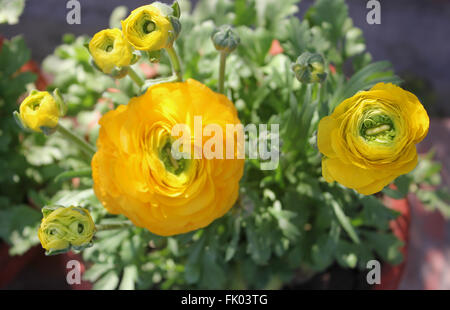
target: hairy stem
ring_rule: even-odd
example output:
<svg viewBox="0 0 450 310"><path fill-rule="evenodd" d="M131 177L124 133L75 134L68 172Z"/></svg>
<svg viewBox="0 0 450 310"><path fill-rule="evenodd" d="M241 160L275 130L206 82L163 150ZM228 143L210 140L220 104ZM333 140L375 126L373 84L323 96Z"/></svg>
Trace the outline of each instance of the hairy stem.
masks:
<svg viewBox="0 0 450 310"><path fill-rule="evenodd" d="M59 124L56 127L57 131L70 141L76 144L81 150L92 158L92 157L96 152L96 148L80 137Z"/></svg>
<svg viewBox="0 0 450 310"><path fill-rule="evenodd" d="M176 52L173 46L166 48L166 50L170 59L172 66L173 74L176 76L177 80L177 81L181 82L182 80L182 74L181 63L177 53Z"/></svg>
<svg viewBox="0 0 450 310"><path fill-rule="evenodd" d="M132 222L128 221L124 221L124 222L108 224L102 224L96 225L96 231L114 230L117 229L128 228L133 226Z"/></svg>
<svg viewBox="0 0 450 310"><path fill-rule="evenodd" d="M225 77L226 65L226 61L228 54L224 52L221 52L220 54L220 58L219 77L219 82L218 89L220 93L224 94L225 90L224 83L225 85Z"/></svg>
<svg viewBox="0 0 450 310"><path fill-rule="evenodd" d="M138 86L140 89L144 85L144 81L137 73L132 67L129 67L128 71L128 75Z"/></svg>

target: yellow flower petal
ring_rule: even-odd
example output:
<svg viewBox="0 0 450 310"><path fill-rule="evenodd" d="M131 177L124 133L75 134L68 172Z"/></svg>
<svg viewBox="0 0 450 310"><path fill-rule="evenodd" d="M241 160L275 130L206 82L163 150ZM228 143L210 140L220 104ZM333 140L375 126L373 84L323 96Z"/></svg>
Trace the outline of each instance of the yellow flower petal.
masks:
<svg viewBox="0 0 450 310"><path fill-rule="evenodd" d="M132 99L127 106L122 106L104 115L100 121L101 128L97 144L97 152L92 161L94 188L96 195L110 213L126 215L136 226L144 227L156 234L167 236L183 233L206 226L229 210L236 201L239 190L239 181L243 174L244 160L235 159L231 160L223 159L190 158L177 160L171 157L170 149L172 141L171 130L177 124L186 124L190 131L189 141L193 149L203 145L194 138L194 117L201 116L203 127L209 124L218 124L226 133L226 124L240 124L234 105L224 96L216 93L204 85L194 80L188 80L182 83L164 83L150 87L144 95ZM228 136L223 141L225 149ZM205 143L206 137L201 143Z"/></svg>
<svg viewBox="0 0 450 310"><path fill-rule="evenodd" d="M318 147L320 152L328 157L332 157L336 156L335 152L332 146L332 134L333 130L337 129L338 123L333 117L327 116L320 120L318 128L317 139Z"/></svg>

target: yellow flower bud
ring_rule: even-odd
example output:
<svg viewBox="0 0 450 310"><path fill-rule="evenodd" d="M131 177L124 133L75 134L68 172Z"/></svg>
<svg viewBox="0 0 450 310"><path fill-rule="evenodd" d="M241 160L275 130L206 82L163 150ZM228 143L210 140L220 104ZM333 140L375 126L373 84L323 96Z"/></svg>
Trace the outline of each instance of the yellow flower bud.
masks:
<svg viewBox="0 0 450 310"><path fill-rule="evenodd" d="M43 248L47 250L47 254L55 254L65 252L73 248L77 250L80 250L91 245L91 241L95 232L95 225L87 209L79 207L65 207L57 206L55 207L44 207L42 211L44 216L38 231L38 236Z"/></svg>
<svg viewBox="0 0 450 310"><path fill-rule="evenodd" d="M429 120L428 115L416 96L392 84L379 83L369 91L360 92L340 104L331 115L324 118L319 122L318 137L318 148L324 156L322 163L322 174L326 181L331 182L336 181L365 195L370 195L380 191L400 175L408 173L414 169L417 164L418 159L415 145L424 139L427 134L429 126Z"/></svg>
<svg viewBox="0 0 450 310"><path fill-rule="evenodd" d="M172 8L162 4L157 5L153 4L140 7L131 12L128 18L121 22L124 35L131 45L133 45L137 50L152 51L163 49L171 46L177 35L171 22L171 18L175 18L168 15L173 13Z"/></svg>
<svg viewBox="0 0 450 310"><path fill-rule="evenodd" d="M24 127L32 130L36 132L40 132L52 129L56 127L60 116L60 107L54 97L49 92L43 92L33 91L21 104L19 118Z"/></svg>
<svg viewBox="0 0 450 310"><path fill-rule="evenodd" d="M128 43L119 29L106 29L95 34L89 44L89 50L97 67L106 74L111 74L115 68L121 68L129 66L132 62L133 58L133 51L132 46Z"/></svg>

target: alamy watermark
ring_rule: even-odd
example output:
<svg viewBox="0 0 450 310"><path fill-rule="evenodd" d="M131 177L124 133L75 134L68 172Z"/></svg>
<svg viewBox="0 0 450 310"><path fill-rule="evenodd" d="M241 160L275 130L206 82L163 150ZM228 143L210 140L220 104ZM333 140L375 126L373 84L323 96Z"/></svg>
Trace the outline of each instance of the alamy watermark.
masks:
<svg viewBox="0 0 450 310"><path fill-rule="evenodd" d="M280 154L279 124L271 124L269 130L269 125L265 124L249 124L245 126L241 124L225 124L225 126L216 124L208 124L203 127L202 116L194 116L194 134L187 124L178 124L174 125L171 131L172 138L176 138L171 148L171 155L175 160L186 159L200 159L204 158L209 160L214 159L259 159L261 162L260 168L263 170L274 170L278 167ZM225 133L223 129L225 127Z"/></svg>
<svg viewBox="0 0 450 310"><path fill-rule="evenodd" d="M77 260L71 260L67 262L66 267L68 270L66 277L66 280L69 285L80 284L81 284L81 263Z"/></svg>
<svg viewBox="0 0 450 310"><path fill-rule="evenodd" d="M381 265L379 261L377 260L371 260L367 262L366 268L371 270L367 273L366 279L368 284L372 285L377 284L381 284Z"/></svg>
<svg viewBox="0 0 450 310"><path fill-rule="evenodd" d="M367 14L366 16L366 20L368 24L372 25L377 24L377 25L381 24L381 5L379 1L377 0L371 0L367 2L366 8L370 10Z"/></svg>
<svg viewBox="0 0 450 310"><path fill-rule="evenodd" d="M79 1L77 0L70 0L68 1L67 2L66 7L68 10L66 17L66 19L67 23L71 25L76 24L81 24L81 5Z"/></svg>

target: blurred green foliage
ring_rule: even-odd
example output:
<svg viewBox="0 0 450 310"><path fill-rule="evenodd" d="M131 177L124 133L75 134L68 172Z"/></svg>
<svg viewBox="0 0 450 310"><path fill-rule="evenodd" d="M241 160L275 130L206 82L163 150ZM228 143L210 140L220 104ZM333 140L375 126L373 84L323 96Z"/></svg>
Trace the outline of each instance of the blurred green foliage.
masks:
<svg viewBox="0 0 450 310"><path fill-rule="evenodd" d="M19 18L23 11L25 6L25 0L0 0L0 24L5 23L7 23L11 25L13 24L17 24L19 22Z"/></svg>

